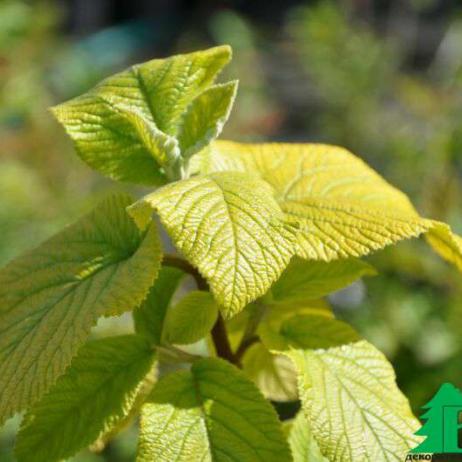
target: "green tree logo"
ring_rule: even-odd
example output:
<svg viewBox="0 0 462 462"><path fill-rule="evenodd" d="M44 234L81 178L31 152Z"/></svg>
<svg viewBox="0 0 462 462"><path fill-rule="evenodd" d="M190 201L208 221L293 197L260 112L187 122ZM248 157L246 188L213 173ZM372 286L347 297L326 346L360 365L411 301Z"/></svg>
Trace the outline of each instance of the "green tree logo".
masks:
<svg viewBox="0 0 462 462"><path fill-rule="evenodd" d="M462 415L462 394L459 389L448 383L444 383L435 395L422 409L428 410L420 417L427 421L415 434L419 436L426 436L426 439L418 446L411 451L411 453L462 453L462 449L459 444L459 432L462 428L462 424L459 420L459 415Z"/></svg>

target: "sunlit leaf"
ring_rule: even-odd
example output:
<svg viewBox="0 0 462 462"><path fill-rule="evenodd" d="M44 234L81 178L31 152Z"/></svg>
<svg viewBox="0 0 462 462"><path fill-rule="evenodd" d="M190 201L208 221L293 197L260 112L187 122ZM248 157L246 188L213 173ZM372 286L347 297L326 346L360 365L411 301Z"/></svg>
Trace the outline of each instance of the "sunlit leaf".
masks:
<svg viewBox="0 0 462 462"><path fill-rule="evenodd" d="M180 127L178 136L180 147L183 157L188 158L200 150L219 135L229 116L237 90L237 81L224 84L214 85L204 92L191 103L183 117Z"/></svg>
<svg viewBox="0 0 462 462"><path fill-rule="evenodd" d="M328 263L320 261L310 261L299 258L294 258L278 280L272 287L271 290L274 302L279 302L283 303L292 302L304 302L320 298L332 292L342 288L350 284L361 277L375 275L376 271L369 264L358 259L353 258L333 261Z"/></svg>
<svg viewBox="0 0 462 462"><path fill-rule="evenodd" d="M170 462L174 460L178 462L206 461L211 462L226 462L233 460L244 462L264 461L269 462L288 462L292 459L275 411L243 373L233 366L222 360L209 358L194 362L190 371L177 372L166 376L157 383L149 400L142 408L140 441L137 462Z"/></svg>
<svg viewBox="0 0 462 462"><path fill-rule="evenodd" d="M297 399L297 373L291 360L285 356L272 353L260 342L251 346L245 354L242 361L243 369L249 378L253 380L266 398L275 401L292 401Z"/></svg>
<svg viewBox="0 0 462 462"><path fill-rule="evenodd" d="M82 448L92 443L101 435L109 431L128 415L136 399L142 380L151 369L154 359L154 352L144 338L129 335L102 339L90 342L81 349L65 373L42 399L27 413L18 436L16 447L16 455L19 462L52 462L61 460L72 455Z"/></svg>
<svg viewBox="0 0 462 462"><path fill-rule="evenodd" d="M142 302L154 280L160 267L161 253L160 243L155 225L151 225L146 233L141 233L124 210L133 200L125 195L116 195L98 205L91 213L53 237L40 246L12 262L0 271L0 421L25 408L41 397L64 371L100 316L115 315L134 308Z"/></svg>
<svg viewBox="0 0 462 462"><path fill-rule="evenodd" d="M426 236L427 240L435 251L448 261L454 264L462 271L462 238L452 232L450 228L446 223L434 222L434 226Z"/></svg>
<svg viewBox="0 0 462 462"><path fill-rule="evenodd" d="M419 217L406 195L388 183L361 160L343 148L320 144L286 144L282 143L260 144L246 144L227 141L216 141L195 159L194 169L204 173L230 170L253 173L272 185L281 208L301 226L298 254L304 258L329 261L341 258L358 257L405 239L428 233L428 240L438 253L458 266L462 267L462 252L461 239L440 223Z"/></svg>
<svg viewBox="0 0 462 462"><path fill-rule="evenodd" d="M299 391L303 409L314 437L323 455L331 462L349 462L397 460L404 460L408 452L417 442L414 432L420 426L412 413L407 400L396 385L394 371L382 353L355 333L352 328L342 322L324 317L298 316L282 324L281 335L287 344L277 346L277 352L285 352L295 363L299 376Z"/></svg>
<svg viewBox="0 0 462 462"><path fill-rule="evenodd" d="M181 163L181 148L186 149L189 155L218 135L228 116L234 98L235 84L231 83L224 87L212 87L216 90L206 91L221 70L231 59L231 50L226 45L188 54L178 55L165 59L158 59L135 65L124 71L106 79L85 94L53 108L53 112L75 144L78 154L87 164L114 179L138 183L159 185L165 183L170 175ZM204 108L204 103L216 103L213 107ZM181 131L181 140L176 139Z"/></svg>
<svg viewBox="0 0 462 462"><path fill-rule="evenodd" d="M129 208L129 212L142 228L149 222L153 209L158 213L163 224L177 247L192 264L196 266L209 283L211 290L217 301L223 308L224 315L229 317L237 313L247 304L265 293L285 268L294 252L296 235L293 227L287 223L278 205L272 197L272 190L265 182L245 173L224 172L205 176L195 177L168 185L147 196Z"/></svg>
<svg viewBox="0 0 462 462"><path fill-rule="evenodd" d="M169 308L166 314L164 327L163 338L166 342L173 344L190 344L195 342L206 336L210 331L215 323L218 315L218 306L210 293L203 291L191 291L177 303Z"/></svg>
<svg viewBox="0 0 462 462"><path fill-rule="evenodd" d="M162 267L156 280L142 304L134 310L133 315L135 325L135 329L138 334L147 337L154 345L159 345L161 341L165 318L168 307L174 294L178 288L185 273L175 268L167 267Z"/></svg>
<svg viewBox="0 0 462 462"><path fill-rule="evenodd" d="M293 421L289 425L289 430L288 439L293 457L293 462L329 462L329 460L322 456L320 449L314 438L308 421L305 417L303 412L299 412Z"/></svg>

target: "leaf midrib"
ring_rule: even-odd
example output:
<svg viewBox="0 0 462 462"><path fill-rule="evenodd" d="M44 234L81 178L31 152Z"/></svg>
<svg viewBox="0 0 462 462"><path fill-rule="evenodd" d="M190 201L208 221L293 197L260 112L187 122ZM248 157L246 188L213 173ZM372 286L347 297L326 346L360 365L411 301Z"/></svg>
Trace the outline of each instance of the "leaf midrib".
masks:
<svg viewBox="0 0 462 462"><path fill-rule="evenodd" d="M28 292L25 296L18 300L13 304L9 306L7 311L4 312L5 316L28 299L37 295L46 290L56 288L56 287L70 285L70 288L48 309L51 309L70 293L77 286L85 283L87 279L93 277L100 272L114 265L117 265L129 259L135 254L137 249L131 254L119 254L121 255L114 254L114 258L110 258L109 258L103 263L82 277L77 274L77 272L67 280L60 281L47 285L41 287L32 292ZM18 323L9 324L9 327L0 332L2 334ZM46 310L46 306L34 312L37 313ZM28 277L36 271L35 267L33 272L23 276L24 278ZM86 262L75 262L81 266ZM40 268L41 270L45 268Z"/></svg>
<svg viewBox="0 0 462 462"><path fill-rule="evenodd" d="M12 345L14 345L12 349L7 353L12 354L17 350L18 345L22 344L22 342L31 332L35 333L37 328L52 311L54 307L67 297L67 295L72 294L73 290L76 285L73 285L70 289L63 294L56 302L56 303L47 309L45 313L38 320L35 324L33 328L27 330L24 334L8 345L0 352L3 356L4 351ZM37 366L35 362L33 362L22 372L22 378L24 378L29 372L33 366ZM10 385L11 381L15 376L14 374L10 374L10 376L7 382L3 384L2 388L3 390L7 389ZM115 265L116 272L115 270L108 280L112 280L113 276L117 273L117 269L120 262ZM108 282L106 282L105 287L100 291L100 295L108 287ZM55 352L52 356L53 359L55 354L60 347L61 346L57 345ZM68 326L64 335L64 337L66 336L70 326ZM18 323L23 321L25 319L20 319ZM13 326L17 324L16 322ZM44 308L41 310L44 311Z"/></svg>
<svg viewBox="0 0 462 462"><path fill-rule="evenodd" d="M106 374L106 378L102 381L96 389L88 390L87 394L83 395L82 399L77 402L72 406L65 409L66 415L61 412L60 414L60 418L54 421L55 428L62 421L66 420L67 415L78 409L81 406L82 402L90 401L90 397L93 397L100 392L104 387L104 390L109 382L116 382L116 378L124 376L136 369L132 361L125 364L120 364L115 368L116 372L112 375L108 373ZM40 446L40 443L48 436L53 434L54 429L47 424L46 432L41 432L42 438L35 441L39 441L32 447ZM86 442L81 446L85 445L92 442L85 438ZM141 361L143 359L140 354L136 361ZM126 392L126 394L134 390L133 388ZM117 404L111 408L116 409ZM137 362L136 367L140 364ZM132 368L126 369L131 366L133 366ZM120 403L121 406L124 403ZM30 449L29 445L28 449Z"/></svg>
<svg viewBox="0 0 462 462"><path fill-rule="evenodd" d="M327 369L332 376L335 377L340 388L344 390L362 416L362 420L375 437L376 443L384 452L391 452L380 444L380 439L372 425L370 424L369 419L365 416L365 412L371 413L370 410L362 408L354 396L344 384L342 379L335 369L333 369L331 365L324 361L317 355L313 353L313 357L321 364L320 369L323 370ZM409 447L406 437L392 427L390 423L386 422L374 414L375 417L388 427L393 430L394 434L397 436ZM373 390L367 388L368 391L373 394L376 398L384 407L388 407L386 401L384 401L382 397ZM409 428L408 422L404 419L393 409L393 415L401 421L403 425ZM363 453L367 458L367 460L371 460L367 451L364 439L362 439L362 445ZM349 377L347 378L358 386L363 387L363 384ZM351 452L351 445L348 445L350 450ZM340 358L344 360L345 356ZM344 428L348 428L346 424ZM344 432L346 436L348 432ZM389 460L387 456L387 461Z"/></svg>

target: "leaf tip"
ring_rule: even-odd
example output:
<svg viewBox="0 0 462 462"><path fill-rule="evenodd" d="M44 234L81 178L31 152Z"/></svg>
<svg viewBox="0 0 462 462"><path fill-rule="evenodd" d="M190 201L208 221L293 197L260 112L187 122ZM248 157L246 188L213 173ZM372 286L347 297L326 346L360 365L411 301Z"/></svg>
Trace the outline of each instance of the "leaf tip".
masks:
<svg viewBox="0 0 462 462"><path fill-rule="evenodd" d="M140 200L126 207L126 211L133 220L137 226L141 231L145 231L147 228L151 220L153 211L150 205L144 201Z"/></svg>
<svg viewBox="0 0 462 462"><path fill-rule="evenodd" d="M223 56L226 60L227 63L231 61L233 56L233 52L232 47L228 44L224 44L211 48L210 50L217 54L223 55Z"/></svg>
<svg viewBox="0 0 462 462"><path fill-rule="evenodd" d="M237 93L239 86L239 81L238 79L234 79L226 83L225 85L229 85L231 88L232 96L233 101Z"/></svg>
<svg viewBox="0 0 462 462"><path fill-rule="evenodd" d="M61 122L61 115L62 111L61 104L57 104L59 105L56 105L49 107L48 108L49 113L59 122Z"/></svg>
<svg viewBox="0 0 462 462"><path fill-rule="evenodd" d="M370 264L366 262L362 262L364 263L364 267L362 272L362 276L365 277L373 277L378 275L380 273L379 272L375 267Z"/></svg>

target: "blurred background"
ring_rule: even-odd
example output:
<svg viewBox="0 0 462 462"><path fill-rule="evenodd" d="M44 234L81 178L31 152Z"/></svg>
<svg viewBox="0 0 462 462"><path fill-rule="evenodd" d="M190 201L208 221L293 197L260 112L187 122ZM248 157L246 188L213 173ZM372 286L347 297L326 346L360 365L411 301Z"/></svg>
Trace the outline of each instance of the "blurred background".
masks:
<svg viewBox="0 0 462 462"><path fill-rule="evenodd" d="M48 1L0 0L0 265L39 242L87 210L111 189L129 188L104 179L81 162L46 108L86 91L103 77L143 60L229 43L234 48L234 59L225 76L240 79L240 89L233 113L223 136L243 141L279 140L294 141L318 141L345 146L371 164L391 182L409 194L422 214L449 222L458 233L462 232L462 5L456 0L405 0L285 1L99 0L62 0ZM338 316L352 323L393 361L400 385L416 413L445 380L462 387L462 287L460 273L433 255L420 241L402 243L369 258L381 274L334 294L330 299ZM132 462L136 443L135 428L128 428L100 454L87 452L71 460L75 462ZM12 419L0 434L0 462L14 462L11 450L17 419ZM105 329L124 329L123 322L116 321Z"/></svg>

